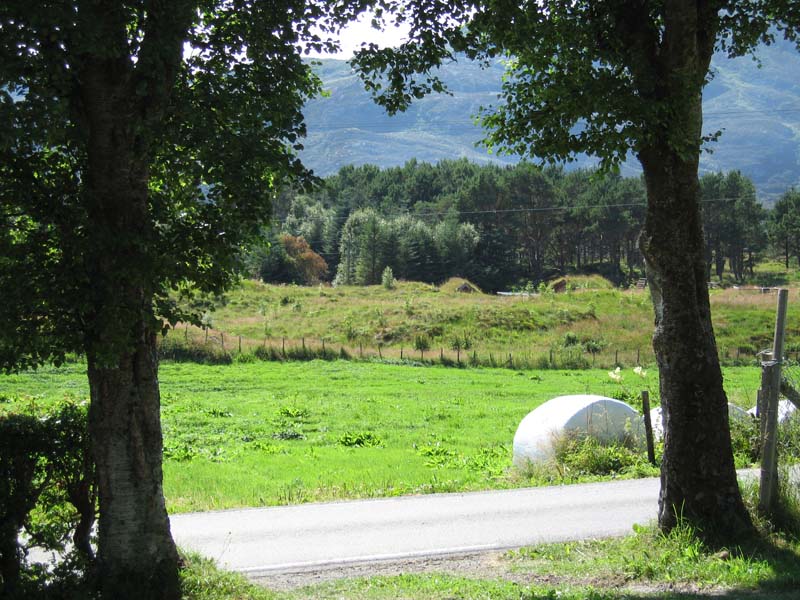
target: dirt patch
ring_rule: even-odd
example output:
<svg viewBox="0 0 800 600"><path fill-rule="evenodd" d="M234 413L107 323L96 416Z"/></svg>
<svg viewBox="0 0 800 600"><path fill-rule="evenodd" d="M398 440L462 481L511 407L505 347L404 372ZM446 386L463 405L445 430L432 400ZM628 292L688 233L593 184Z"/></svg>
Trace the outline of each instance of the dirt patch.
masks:
<svg viewBox="0 0 800 600"><path fill-rule="evenodd" d="M337 580L418 573L443 573L475 579L500 579L524 585L535 585L557 588L562 586L567 587L591 586L597 589L612 589L646 597L666 593L685 594L687 598L703 598L726 597L729 590L715 586L634 581L628 581L621 575L605 577L565 577L539 572L527 572L515 569L515 560L509 558L505 551L474 553L380 561L330 566L286 572L249 575L255 584L277 591L287 591ZM765 596L758 592L743 591L738 598L786 600L797 597L794 591L790 594L777 593Z"/></svg>
<svg viewBox="0 0 800 600"><path fill-rule="evenodd" d="M248 576L253 582L273 590L282 591L323 583L335 580L377 576L391 576L412 573L442 572L475 578L503 578L514 579L514 575L511 571L512 562L504 558L504 552L492 552L413 558L398 560L375 561L331 566L287 572L255 574Z"/></svg>

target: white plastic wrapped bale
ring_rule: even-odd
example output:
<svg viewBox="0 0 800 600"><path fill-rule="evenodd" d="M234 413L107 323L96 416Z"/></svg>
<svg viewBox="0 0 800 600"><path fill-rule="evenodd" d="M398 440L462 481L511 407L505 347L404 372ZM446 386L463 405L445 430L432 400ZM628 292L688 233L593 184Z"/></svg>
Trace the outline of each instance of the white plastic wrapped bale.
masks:
<svg viewBox="0 0 800 600"><path fill-rule="evenodd" d="M789 419L793 415L796 410L795 406L789 399L783 399L779 401L778 410L778 421L782 423ZM757 407L754 406L746 412L747 414L754 418L756 417Z"/></svg>
<svg viewBox="0 0 800 600"><path fill-rule="evenodd" d="M623 401L596 395L571 395L553 398L529 413L521 422L514 437L513 446L513 462L515 466L523 468L530 463L546 462L554 456L554 442L565 433L574 431L586 433L604 442L623 440L627 435L640 433L641 417L637 411Z"/></svg>
<svg viewBox="0 0 800 600"><path fill-rule="evenodd" d="M654 440L659 440L663 439L663 418L661 406L658 406L651 409L650 416L652 431Z"/></svg>
<svg viewBox="0 0 800 600"><path fill-rule="evenodd" d="M653 408L650 412L651 424L653 432L653 438L657 441L663 439L664 434L663 429L663 423L662 410L661 406ZM728 403L729 420L745 421L751 418L750 411L746 411L738 406L731 403Z"/></svg>

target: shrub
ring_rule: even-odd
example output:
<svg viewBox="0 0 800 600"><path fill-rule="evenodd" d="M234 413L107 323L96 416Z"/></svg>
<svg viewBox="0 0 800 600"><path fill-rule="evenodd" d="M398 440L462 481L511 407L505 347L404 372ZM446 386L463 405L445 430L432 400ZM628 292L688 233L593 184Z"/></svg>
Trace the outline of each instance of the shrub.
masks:
<svg viewBox="0 0 800 600"><path fill-rule="evenodd" d="M73 566L83 574L94 557L90 537L96 514L96 484L94 464L90 456L86 407L67 402L43 413L33 411L29 414L11 414L0 417L0 575L2 583L0 596L11 597L16 594L35 595L40 592L20 591L21 584L34 588L43 586L48 579L64 573L64 568L51 572L26 566L24 559L28 547L37 546L66 556L64 564ZM73 550L66 554L67 542L72 542ZM20 535L24 530L25 536L21 541Z"/></svg>
<svg viewBox="0 0 800 600"><path fill-rule="evenodd" d="M381 278L382 285L385 289L390 290L395 289L396 282L391 267L387 266L383 271Z"/></svg>
<svg viewBox="0 0 800 600"><path fill-rule="evenodd" d="M427 335L423 334L419 334L414 337L413 345L414 349L420 352L422 358L424 358L424 352L430 349L431 345L430 339Z"/></svg>
<svg viewBox="0 0 800 600"><path fill-rule="evenodd" d="M579 345L580 341L578 337L575 333L569 331L564 334L562 341L562 345L565 347L573 347Z"/></svg>
<svg viewBox="0 0 800 600"><path fill-rule="evenodd" d="M749 467L754 463L758 462L760 453L760 443L759 439L760 435L758 421L755 419L746 419L732 418L730 421L730 430L732 447L736 468L744 468Z"/></svg>
<svg viewBox="0 0 800 600"><path fill-rule="evenodd" d="M640 454L623 443L612 443L604 444L594 437L580 433L567 433L556 442L555 449L556 462L565 469L578 476L593 475L610 475L624 472L643 460Z"/></svg>

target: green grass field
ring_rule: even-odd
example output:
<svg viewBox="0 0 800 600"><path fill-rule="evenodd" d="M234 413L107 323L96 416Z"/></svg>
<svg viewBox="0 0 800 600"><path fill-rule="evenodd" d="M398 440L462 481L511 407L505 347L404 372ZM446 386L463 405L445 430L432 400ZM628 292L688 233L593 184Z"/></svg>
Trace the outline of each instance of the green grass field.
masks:
<svg viewBox="0 0 800 600"><path fill-rule="evenodd" d="M560 394L595 393L614 397L648 388L654 396L658 385L655 371L643 379L624 369L622 384L612 382L605 370L555 371L524 371L405 366L347 361L282 362L260 362L213 366L184 363L163 363L160 376L165 447L165 489L169 510L175 512L295 503L322 500L497 488L544 483L509 473L512 437L522 417L541 403ZM73 363L59 369L49 368L17 375L0 376L0 411L17 410L66 398L82 400L89 395L84 364ZM726 368L726 388L732 401L746 407L753 406L760 373L756 367Z"/></svg>

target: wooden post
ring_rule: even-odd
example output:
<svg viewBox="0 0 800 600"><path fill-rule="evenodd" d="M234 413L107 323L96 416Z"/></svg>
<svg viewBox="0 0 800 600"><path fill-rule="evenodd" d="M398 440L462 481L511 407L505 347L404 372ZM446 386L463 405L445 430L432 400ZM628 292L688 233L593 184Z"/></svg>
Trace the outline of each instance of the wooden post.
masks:
<svg viewBox="0 0 800 600"><path fill-rule="evenodd" d="M778 403L780 391L781 377L781 366L784 347L786 314L788 301L788 290L781 288L778 293L776 321L771 361L762 362L762 381L760 393L761 407L763 411L761 418L762 440L762 457L759 494L759 510L764 514L772 514L778 479L776 450L777 440Z"/></svg>
<svg viewBox="0 0 800 600"><path fill-rule="evenodd" d="M656 466L652 425L650 412L649 393L646 389L641 392L642 404L642 409L644 418L645 432L647 448L648 460L652 465Z"/></svg>
<svg viewBox="0 0 800 600"><path fill-rule="evenodd" d="M363 357L363 345L360 341L359 346L359 355L362 359Z"/></svg>
<svg viewBox="0 0 800 600"><path fill-rule="evenodd" d="M305 342L305 338L303 337L301 337L301 342L303 353L305 354L306 349Z"/></svg>
<svg viewBox="0 0 800 600"><path fill-rule="evenodd" d="M188 339L189 323L187 323L185 329L185 339Z"/></svg>
<svg viewBox="0 0 800 600"><path fill-rule="evenodd" d="M761 465L758 508L762 514L768 514L772 512L777 481L776 446L778 390L780 374L780 368L777 360L762 364L762 387L760 391L762 405L761 424L762 439L761 446Z"/></svg>
<svg viewBox="0 0 800 600"><path fill-rule="evenodd" d="M382 356L381 345L378 345L378 348L379 358L382 359Z"/></svg>
<svg viewBox="0 0 800 600"><path fill-rule="evenodd" d="M286 354L285 347L285 337L282 337L282 353L284 356L284 358Z"/></svg>
<svg viewBox="0 0 800 600"><path fill-rule="evenodd" d="M208 328L206 328L205 331L205 343L208 343Z"/></svg>
<svg viewBox="0 0 800 600"><path fill-rule="evenodd" d="M401 347L400 352L400 357L402 361L404 357L403 354L403 347Z"/></svg>
<svg viewBox="0 0 800 600"><path fill-rule="evenodd" d="M240 334L238 337L238 351L240 355L242 352L242 337Z"/></svg>
<svg viewBox="0 0 800 600"><path fill-rule="evenodd" d="M637 354L636 363L638 367L640 364L640 350L641 349L637 348Z"/></svg>
<svg viewBox="0 0 800 600"><path fill-rule="evenodd" d="M778 290L777 310L773 349L773 359L781 363L783 359L785 333L785 329L789 292L786 288Z"/></svg>
<svg viewBox="0 0 800 600"><path fill-rule="evenodd" d="M440 361L442 361L443 363L444 357L443 352L443 348L440 347Z"/></svg>
<svg viewBox="0 0 800 600"><path fill-rule="evenodd" d="M554 365L554 353L552 348L551 347L549 354L549 363L552 368Z"/></svg>
<svg viewBox="0 0 800 600"><path fill-rule="evenodd" d="M619 361L618 357L619 351L617 350L615 350L615 367L618 366L619 366Z"/></svg>
<svg viewBox="0 0 800 600"><path fill-rule="evenodd" d="M221 346L223 351L225 350L224 341L224 332L220 332L220 336Z"/></svg>
<svg viewBox="0 0 800 600"><path fill-rule="evenodd" d="M457 353L457 364L460 364L460 347L456 349Z"/></svg>
<svg viewBox="0 0 800 600"><path fill-rule="evenodd" d="M325 340L323 337L321 341L322 343L322 349L323 357L325 354Z"/></svg>

